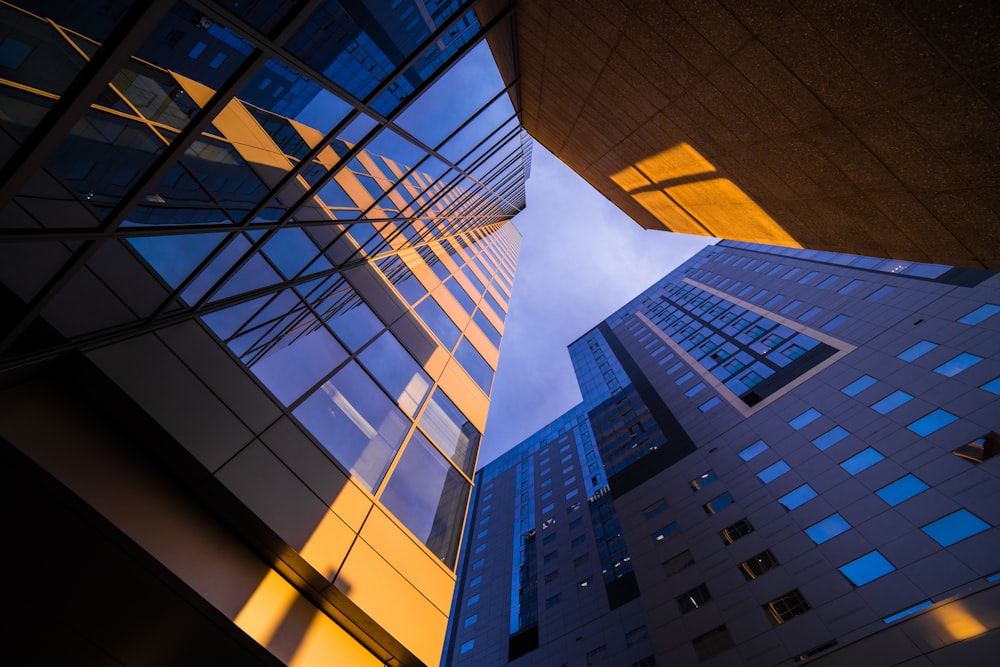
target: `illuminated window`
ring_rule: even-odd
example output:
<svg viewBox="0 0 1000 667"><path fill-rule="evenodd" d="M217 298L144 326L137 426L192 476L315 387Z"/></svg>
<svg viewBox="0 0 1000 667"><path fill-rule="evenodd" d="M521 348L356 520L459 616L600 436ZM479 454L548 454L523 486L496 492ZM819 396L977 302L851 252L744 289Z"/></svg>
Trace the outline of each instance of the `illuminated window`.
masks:
<svg viewBox="0 0 1000 667"><path fill-rule="evenodd" d="M876 550L858 558L838 568L855 586L862 586L895 570L894 566Z"/></svg>
<svg viewBox="0 0 1000 667"><path fill-rule="evenodd" d="M965 370L982 361L982 357L968 353L962 353L934 369L934 372L948 377L952 377Z"/></svg>
<svg viewBox="0 0 1000 667"><path fill-rule="evenodd" d="M875 491L877 495L891 506L897 505L929 488L923 481L911 474L909 474Z"/></svg>
<svg viewBox="0 0 1000 667"><path fill-rule="evenodd" d="M938 346L937 344L926 340L922 340L897 355L898 359L909 362L913 361L917 359Z"/></svg>
<svg viewBox="0 0 1000 667"><path fill-rule="evenodd" d="M972 325L978 324L993 316L1000 311L1000 305L992 304L984 304L984 305L972 311L958 320L960 323Z"/></svg>
<svg viewBox="0 0 1000 667"><path fill-rule="evenodd" d="M838 514L834 514L814 524L805 530L808 537L817 544L821 544L850 529L851 525Z"/></svg>
<svg viewBox="0 0 1000 667"><path fill-rule="evenodd" d="M744 518L729 526L720 532L720 534L726 544L731 544L754 530L748 519Z"/></svg>
<svg viewBox="0 0 1000 667"><path fill-rule="evenodd" d="M812 444L821 450L825 450L848 436L850 433L840 426L836 426L812 441Z"/></svg>
<svg viewBox="0 0 1000 667"><path fill-rule="evenodd" d="M593 576L589 576L584 579L578 582L578 590L583 590L591 587L593 580Z"/></svg>
<svg viewBox="0 0 1000 667"><path fill-rule="evenodd" d="M714 514L720 511L724 508L734 503L734 497L727 491L702 506L706 514Z"/></svg>
<svg viewBox="0 0 1000 667"><path fill-rule="evenodd" d="M998 377L981 386L981 389L990 392L994 394L1000 395L1000 377Z"/></svg>
<svg viewBox="0 0 1000 667"><path fill-rule="evenodd" d="M480 598L480 594L475 594L471 596L467 599L466 607L467 606L471 606L478 602Z"/></svg>
<svg viewBox="0 0 1000 667"><path fill-rule="evenodd" d="M768 445L762 440L758 440L758 441L741 451L738 455L743 461L748 461L755 457L764 451L768 449Z"/></svg>
<svg viewBox="0 0 1000 667"><path fill-rule="evenodd" d="M789 421L789 425L794 429L798 431L821 416L820 412L813 408L811 408Z"/></svg>
<svg viewBox="0 0 1000 667"><path fill-rule="evenodd" d="M947 425L957 420L958 417L942 409L938 409L921 418L908 425L907 428L913 432L923 437L935 432Z"/></svg>
<svg viewBox="0 0 1000 667"><path fill-rule="evenodd" d="M651 535L652 540L655 542L659 542L664 540L671 535L679 530L679 526L676 522L672 522Z"/></svg>
<svg viewBox="0 0 1000 667"><path fill-rule="evenodd" d="M697 491L718 480L717 476L711 469L693 480L692 479L689 483L693 491Z"/></svg>
<svg viewBox="0 0 1000 667"><path fill-rule="evenodd" d="M967 510L961 509L921 528L923 531L942 546L946 547L986 530L991 526Z"/></svg>
<svg viewBox="0 0 1000 667"><path fill-rule="evenodd" d="M713 408L721 402L721 400L717 395L699 406L699 411L703 413L707 412Z"/></svg>
<svg viewBox="0 0 1000 667"><path fill-rule="evenodd" d="M868 296L865 300L871 302L879 301L890 294L897 290L896 288L891 286L886 285L881 287Z"/></svg>
<svg viewBox="0 0 1000 667"><path fill-rule="evenodd" d="M790 466L782 460L779 461L766 468L757 474L757 476L762 482L766 484L776 479L790 470Z"/></svg>
<svg viewBox="0 0 1000 667"><path fill-rule="evenodd" d="M475 613L466 619L463 624L464 627L469 627L477 622L478 617Z"/></svg>
<svg viewBox="0 0 1000 667"><path fill-rule="evenodd" d="M469 640L460 645L460 654L464 654L472 650L474 646L474 640Z"/></svg>
<svg viewBox="0 0 1000 667"><path fill-rule="evenodd" d="M793 590L770 602L762 607L775 625L780 625L795 617L804 613L810 609L808 604L803 596L797 590Z"/></svg>
<svg viewBox="0 0 1000 667"><path fill-rule="evenodd" d="M876 379L868 375L864 375L843 388L841 391L849 396L855 396L869 387L877 383Z"/></svg>
<svg viewBox="0 0 1000 667"><path fill-rule="evenodd" d="M808 484L804 484L778 499L778 502L784 506L789 511L794 509L804 504L818 495Z"/></svg>
<svg viewBox="0 0 1000 667"><path fill-rule="evenodd" d="M930 600L926 600L924 601L893 614L882 619L885 624L889 624L917 612L930 606L934 603Z"/></svg>
<svg viewBox="0 0 1000 667"><path fill-rule="evenodd" d="M675 598L682 614L688 613L700 608L704 604L712 598L707 588L703 583Z"/></svg>
<svg viewBox="0 0 1000 667"><path fill-rule="evenodd" d="M741 563L739 567L741 572L747 580L753 580L760 576L764 573L777 567L778 563L776 559L768 549Z"/></svg>
<svg viewBox="0 0 1000 667"><path fill-rule="evenodd" d="M897 390L884 398L871 405L871 408L880 414L885 415L904 404L912 400L913 396L901 390Z"/></svg>
<svg viewBox="0 0 1000 667"><path fill-rule="evenodd" d="M643 515L645 519L650 519L668 509L669 507L668 503L661 497L659 500L648 506L643 511Z"/></svg>
<svg viewBox="0 0 1000 667"><path fill-rule="evenodd" d="M869 447L844 461L840 465L844 470L853 475L857 474L884 459L883 455L874 449Z"/></svg>

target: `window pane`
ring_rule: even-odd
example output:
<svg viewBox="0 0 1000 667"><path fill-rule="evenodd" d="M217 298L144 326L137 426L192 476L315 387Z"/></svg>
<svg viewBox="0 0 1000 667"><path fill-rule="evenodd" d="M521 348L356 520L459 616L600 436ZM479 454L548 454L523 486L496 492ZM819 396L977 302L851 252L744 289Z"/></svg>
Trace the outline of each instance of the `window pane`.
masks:
<svg viewBox="0 0 1000 667"><path fill-rule="evenodd" d="M808 484L804 484L778 499L779 503L789 510L793 510L817 496L817 494Z"/></svg>
<svg viewBox="0 0 1000 667"><path fill-rule="evenodd" d="M789 424L794 430L799 430L815 420L822 414L815 409L811 408L790 421Z"/></svg>
<svg viewBox="0 0 1000 667"><path fill-rule="evenodd" d="M453 348L459 337L460 331L440 306L431 298L426 298L414 308L417 313L424 322L445 346L449 350Z"/></svg>
<svg viewBox="0 0 1000 667"><path fill-rule="evenodd" d="M891 506L897 505L929 488L924 482L911 474L893 482L878 490L876 494Z"/></svg>
<svg viewBox="0 0 1000 667"><path fill-rule="evenodd" d="M934 372L938 373L947 377L952 377L983 360L982 357L967 353L962 353L934 369Z"/></svg>
<svg viewBox="0 0 1000 667"><path fill-rule="evenodd" d="M265 384L285 406L290 404L347 358L347 353L325 328L320 327L308 334L295 336L290 335L282 337L273 343L270 350L248 368Z"/></svg>
<svg viewBox="0 0 1000 667"><path fill-rule="evenodd" d="M328 322L336 335L352 350L356 350L374 336L382 327L382 323L369 307L359 300L344 306L339 306L332 317Z"/></svg>
<svg viewBox="0 0 1000 667"><path fill-rule="evenodd" d="M913 361L918 358L937 347L937 344L929 341L924 340L917 343L897 355L897 358L908 362Z"/></svg>
<svg viewBox="0 0 1000 667"><path fill-rule="evenodd" d="M718 476L711 469L696 478L689 483L691 487L695 492L718 480Z"/></svg>
<svg viewBox="0 0 1000 667"><path fill-rule="evenodd" d="M883 415L887 414L898 407L910 401L913 397L908 393L901 391L895 391L871 406L873 410Z"/></svg>
<svg viewBox="0 0 1000 667"><path fill-rule="evenodd" d="M908 429L921 436L926 436L957 420L956 416L944 410L939 409L915 421L907 426Z"/></svg>
<svg viewBox="0 0 1000 667"><path fill-rule="evenodd" d="M371 372L409 417L415 415L431 387L430 379L391 333L386 331L359 355L360 362Z"/></svg>
<svg viewBox="0 0 1000 667"><path fill-rule="evenodd" d="M877 380L869 375L863 375L862 377L843 388L841 391L849 396L855 396L872 385L876 384Z"/></svg>
<svg viewBox="0 0 1000 667"><path fill-rule="evenodd" d="M419 422L420 426L432 441L440 447L461 469L470 474L477 454L480 434L474 426L448 398L440 389L436 389L429 400Z"/></svg>
<svg viewBox="0 0 1000 667"><path fill-rule="evenodd" d="M662 541L669 536L679 530L679 526L676 522L672 522L654 533L651 536L654 542Z"/></svg>
<svg viewBox="0 0 1000 667"><path fill-rule="evenodd" d="M934 603L930 600L926 600L882 619L884 623L888 624L917 612L930 606Z"/></svg>
<svg viewBox="0 0 1000 667"><path fill-rule="evenodd" d="M728 492L726 492L705 504L703 508L707 514L713 514L730 505L734 502L734 497Z"/></svg>
<svg viewBox="0 0 1000 667"><path fill-rule="evenodd" d="M851 526L838 514L834 514L816 523L805 530L806 534L817 544L821 544L838 535L850 529Z"/></svg>
<svg viewBox="0 0 1000 667"><path fill-rule="evenodd" d="M960 323L974 325L982 322L1000 311L1000 305L992 304L985 304L966 315L958 320Z"/></svg>
<svg viewBox="0 0 1000 667"><path fill-rule="evenodd" d="M961 509L923 527L922 530L941 545L946 547L965 539L980 532L987 530L991 526L965 509Z"/></svg>
<svg viewBox="0 0 1000 667"><path fill-rule="evenodd" d="M757 476L763 483L767 484L776 479L790 470L790 466L782 460L779 461L766 468L757 474Z"/></svg>
<svg viewBox="0 0 1000 667"><path fill-rule="evenodd" d="M721 402L721 399L717 396L707 401L701 405L699 407L700 412L704 413L710 410Z"/></svg>
<svg viewBox="0 0 1000 667"><path fill-rule="evenodd" d="M482 356L467 339L463 337L455 351L454 356L481 389L488 395L493 381L494 371Z"/></svg>
<svg viewBox="0 0 1000 667"><path fill-rule="evenodd" d="M895 570L894 566L883 556L877 551L873 551L838 568L854 585L861 586Z"/></svg>
<svg viewBox="0 0 1000 667"><path fill-rule="evenodd" d="M355 362L350 362L300 405L293 413L334 457L370 490L377 487L401 443L410 423L388 397Z"/></svg>
<svg viewBox="0 0 1000 667"><path fill-rule="evenodd" d="M812 441L815 446L821 450L825 450L848 436L850 433L840 426L837 426Z"/></svg>
<svg viewBox="0 0 1000 667"><path fill-rule="evenodd" d="M745 461L748 461L768 449L768 445L762 440L758 440L758 441L740 452L738 454L741 459Z"/></svg>
<svg viewBox="0 0 1000 667"><path fill-rule="evenodd" d="M416 536L449 567L454 565L466 502L470 485L419 432L414 432L380 498L381 502Z"/></svg>
<svg viewBox="0 0 1000 667"><path fill-rule="evenodd" d="M882 460L884 456L872 448L866 448L866 449L841 463L841 467L849 473L853 475L862 471Z"/></svg>

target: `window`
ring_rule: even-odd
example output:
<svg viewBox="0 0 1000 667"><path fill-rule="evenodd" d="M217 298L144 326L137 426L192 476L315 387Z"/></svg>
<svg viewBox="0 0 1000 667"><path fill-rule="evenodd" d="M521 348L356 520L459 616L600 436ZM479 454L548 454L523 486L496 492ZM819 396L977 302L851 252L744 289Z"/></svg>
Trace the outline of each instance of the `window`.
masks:
<svg viewBox="0 0 1000 667"><path fill-rule="evenodd" d="M912 362L938 346L937 344L926 340L922 340L897 355L897 358L908 362Z"/></svg>
<svg viewBox="0 0 1000 667"><path fill-rule="evenodd" d="M705 388L704 383L699 383L693 387L686 392L684 396L691 397L697 394Z"/></svg>
<svg viewBox="0 0 1000 667"><path fill-rule="evenodd" d="M460 645L460 654L464 654L472 650L474 646L474 640L469 640Z"/></svg>
<svg viewBox="0 0 1000 667"><path fill-rule="evenodd" d="M891 286L886 285L879 288L867 297L865 300L870 302L874 302L879 301L886 296L890 294L896 290L896 288Z"/></svg>
<svg viewBox="0 0 1000 667"><path fill-rule="evenodd" d="M471 606L478 602L480 598L480 594L474 594L467 599L467 606Z"/></svg>
<svg viewBox="0 0 1000 667"><path fill-rule="evenodd" d="M946 547L986 530L991 526L967 510L961 509L921 528L924 532L942 546Z"/></svg>
<svg viewBox="0 0 1000 667"><path fill-rule="evenodd" d="M584 579L578 582L578 590L583 590L591 587L593 580L593 576L589 576Z"/></svg>
<svg viewBox="0 0 1000 667"><path fill-rule="evenodd" d="M926 600L893 614L882 619L885 624L889 624L917 612L930 606L934 603L930 600Z"/></svg>
<svg viewBox="0 0 1000 667"><path fill-rule="evenodd" d="M557 535L556 533L552 533L543 538L542 543L544 545L548 545L552 543L556 540Z"/></svg>
<svg viewBox="0 0 1000 667"><path fill-rule="evenodd" d="M923 437L925 437L930 434L957 420L956 416L942 409L937 409L931 413L915 421L907 426L909 430Z"/></svg>
<svg viewBox="0 0 1000 667"><path fill-rule="evenodd" d="M580 545L584 544L585 540L586 539L584 535L580 535L575 537L571 541L571 547L575 548Z"/></svg>
<svg viewBox="0 0 1000 667"><path fill-rule="evenodd" d="M643 625L630 631L625 634L626 646L633 646L648 639L648 632L646 626Z"/></svg>
<svg viewBox="0 0 1000 667"><path fill-rule="evenodd" d="M734 499L730 492L727 491L702 506L706 514L714 514L720 511L724 508L734 503Z"/></svg>
<svg viewBox="0 0 1000 667"><path fill-rule="evenodd" d="M980 388L986 391L990 392L994 394L1000 395L1000 376L988 382L980 387Z"/></svg>
<svg viewBox="0 0 1000 667"><path fill-rule="evenodd" d="M663 562L662 565L665 575L669 577L682 571L688 567L694 564L694 560L690 550L686 550Z"/></svg>
<svg viewBox="0 0 1000 667"><path fill-rule="evenodd" d="M697 491L718 480L717 476L712 469L695 478L689 482L692 490Z"/></svg>
<svg viewBox="0 0 1000 667"><path fill-rule="evenodd" d="M688 613L697 609L712 598L705 584L701 584L696 587L675 598L682 614Z"/></svg>
<svg viewBox="0 0 1000 667"><path fill-rule="evenodd" d="M817 315L822 312L823 308L816 306L811 308L800 316L799 319L803 321L807 321L813 318Z"/></svg>
<svg viewBox="0 0 1000 667"><path fill-rule="evenodd" d="M776 479L790 470L790 466L782 460L779 461L766 468L757 474L757 476L763 483L767 484Z"/></svg>
<svg viewBox="0 0 1000 667"><path fill-rule="evenodd" d="M853 476L884 459L884 456L876 450L869 447L844 461L840 464L843 469Z"/></svg>
<svg viewBox="0 0 1000 667"><path fill-rule="evenodd" d="M976 364L982 360L982 357L968 353L962 353L934 369L934 372L948 377L952 377Z"/></svg>
<svg viewBox="0 0 1000 667"><path fill-rule="evenodd" d="M588 562L590 557L589 553L578 557L574 559L574 567L579 567L583 565Z"/></svg>
<svg viewBox="0 0 1000 667"><path fill-rule="evenodd" d="M692 644L695 650L696 655L700 661L705 661L717 655L734 646L734 642L725 625L722 625L692 639Z"/></svg>
<svg viewBox="0 0 1000 667"><path fill-rule="evenodd" d="M793 300L779 311L782 314L787 314L798 307L802 305L802 301L798 300Z"/></svg>
<svg viewBox="0 0 1000 667"><path fill-rule="evenodd" d="M762 440L758 440L758 441L741 451L738 455L743 461L749 461L764 451L768 449L768 445Z"/></svg>
<svg viewBox="0 0 1000 667"><path fill-rule="evenodd" d="M861 280L852 280L852 281L838 290L838 294L846 295L854 291L865 283Z"/></svg>
<svg viewBox="0 0 1000 667"><path fill-rule="evenodd" d="M561 601L561 594L557 594L553 596L546 599L546 608L550 608L553 607Z"/></svg>
<svg viewBox="0 0 1000 667"><path fill-rule="evenodd" d="M881 414L885 415L904 404L910 401L913 397L909 394L901 390L897 390L872 405L872 409Z"/></svg>
<svg viewBox="0 0 1000 667"><path fill-rule="evenodd" d="M544 555L543 559L543 563L547 564L552 562L556 560L558 556L556 551L552 551Z"/></svg>
<svg viewBox="0 0 1000 667"><path fill-rule="evenodd" d="M740 571L748 581L755 579L764 573L777 567L778 563L776 559L768 549L739 564Z"/></svg>
<svg viewBox="0 0 1000 667"><path fill-rule="evenodd" d="M850 319L847 315L839 314L833 318L820 328L824 331L831 331L839 327Z"/></svg>
<svg viewBox="0 0 1000 667"><path fill-rule="evenodd" d="M993 457L1000 453L1000 435L995 432L991 432L953 451L955 455L975 463L980 463Z"/></svg>
<svg viewBox="0 0 1000 667"><path fill-rule="evenodd" d="M849 396L855 396L866 389L877 383L876 379L868 375L863 375L858 379L841 389L843 393Z"/></svg>
<svg viewBox="0 0 1000 667"><path fill-rule="evenodd" d="M707 412L713 408L721 402L721 400L717 395L699 406L699 411L703 413Z"/></svg>
<svg viewBox="0 0 1000 667"><path fill-rule="evenodd" d="M875 491L876 494L884 501L891 506L897 505L929 488L923 481L911 474L909 474Z"/></svg>
<svg viewBox="0 0 1000 667"><path fill-rule="evenodd" d="M858 558L838 568L855 586L862 586L895 570L894 566L876 550Z"/></svg>
<svg viewBox="0 0 1000 667"><path fill-rule="evenodd" d="M838 514L834 514L814 524L805 530L808 537L817 544L821 544L850 529L851 525Z"/></svg>
<svg viewBox="0 0 1000 667"><path fill-rule="evenodd" d="M729 526L720 532L720 534L726 544L731 544L754 530L748 519L744 518Z"/></svg>
<svg viewBox="0 0 1000 667"><path fill-rule="evenodd" d="M850 433L840 426L837 426L813 440L811 443L821 450L825 450L848 436Z"/></svg>
<svg viewBox="0 0 1000 667"><path fill-rule="evenodd" d="M812 657L837 645L837 640L834 639L814 647L803 652L794 658L794 662L800 663Z"/></svg>
<svg viewBox="0 0 1000 667"><path fill-rule="evenodd" d="M469 588L474 587L480 584L482 580L482 575L478 575L478 576L472 578L469 583Z"/></svg>
<svg viewBox="0 0 1000 667"><path fill-rule="evenodd" d="M796 430L800 430L807 425L811 423L821 416L820 412L813 408L809 409L788 422L791 427Z"/></svg>
<svg viewBox="0 0 1000 667"><path fill-rule="evenodd" d="M776 626L784 623L794 617L802 614L809 610L808 604L798 590L793 590L770 602L762 607Z"/></svg>
<svg viewBox="0 0 1000 667"><path fill-rule="evenodd" d="M651 535L652 540L655 542L660 542L679 530L679 526L676 522L672 522Z"/></svg>
<svg viewBox="0 0 1000 667"><path fill-rule="evenodd" d="M589 666L598 664L607 660L607 651L606 646L602 645L587 652L586 657L588 667Z"/></svg>
<svg viewBox="0 0 1000 667"><path fill-rule="evenodd" d="M463 626L467 628L476 623L478 618L477 614L474 614L465 619Z"/></svg>
<svg viewBox="0 0 1000 667"><path fill-rule="evenodd" d="M643 515L646 520L654 517L669 508L668 504L662 497L660 499L643 509Z"/></svg>
<svg viewBox="0 0 1000 667"><path fill-rule="evenodd" d="M790 511L804 504L818 495L808 484L804 484L778 499L778 502L783 505L786 509Z"/></svg>
<svg viewBox="0 0 1000 667"><path fill-rule="evenodd" d="M993 316L1000 311L1000 305L992 304L984 304L984 305L972 311L958 320L959 323L973 325L978 324Z"/></svg>

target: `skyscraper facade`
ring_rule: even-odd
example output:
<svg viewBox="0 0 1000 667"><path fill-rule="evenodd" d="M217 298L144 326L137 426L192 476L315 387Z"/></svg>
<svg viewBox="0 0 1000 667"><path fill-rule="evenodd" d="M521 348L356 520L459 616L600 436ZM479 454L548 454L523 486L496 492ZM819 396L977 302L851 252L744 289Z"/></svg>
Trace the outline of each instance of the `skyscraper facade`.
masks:
<svg viewBox="0 0 1000 667"><path fill-rule="evenodd" d="M177 664L437 664L455 580L454 570L521 237L509 220L523 207L531 148L487 44L509 39L510 10L479 2L121 2L91 7L73 3L0 3L0 392L0 421L6 488L16 490L4 518L36 576L16 578L11 651L27 664L102 662L146 665L153 655Z"/></svg>
<svg viewBox="0 0 1000 667"><path fill-rule="evenodd" d="M764 243L973 267L1000 268L999 210L993 192L1000 156L995 129L1000 123L993 72L1000 61L995 35L1000 28L1000 15L990 0L957 3L813 2L743 2L736 0L528 0L516 4L516 83L527 131L643 227Z"/></svg>
<svg viewBox="0 0 1000 667"><path fill-rule="evenodd" d="M583 397L581 404L478 472L446 654L448 665L711 665L990 664L999 644L1000 520L994 500L1000 489L1000 277L994 272L726 241L700 252L568 346Z"/></svg>

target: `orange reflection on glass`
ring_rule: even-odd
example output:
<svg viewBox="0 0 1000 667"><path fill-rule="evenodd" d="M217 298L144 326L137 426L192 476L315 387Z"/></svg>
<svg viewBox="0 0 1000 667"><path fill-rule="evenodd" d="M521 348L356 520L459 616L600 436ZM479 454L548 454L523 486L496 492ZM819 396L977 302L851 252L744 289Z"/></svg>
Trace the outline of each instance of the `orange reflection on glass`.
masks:
<svg viewBox="0 0 1000 667"><path fill-rule="evenodd" d="M611 179L666 228L671 231L795 247L801 247L781 226L732 181L718 176L716 168L696 150L687 143L681 143L611 175Z"/></svg>
<svg viewBox="0 0 1000 667"><path fill-rule="evenodd" d="M988 628L982 623L959 601L945 606L931 613L932 618L937 621L954 641L958 641L970 638L986 632Z"/></svg>

